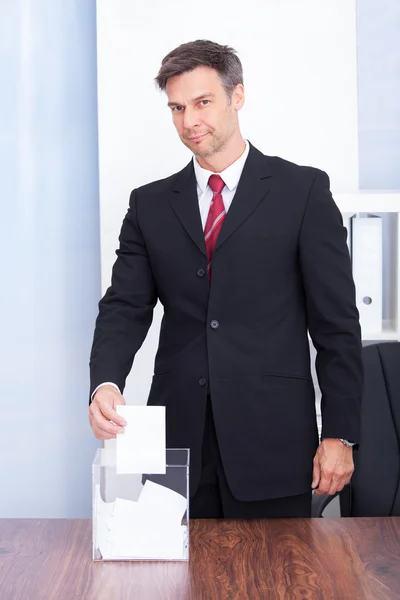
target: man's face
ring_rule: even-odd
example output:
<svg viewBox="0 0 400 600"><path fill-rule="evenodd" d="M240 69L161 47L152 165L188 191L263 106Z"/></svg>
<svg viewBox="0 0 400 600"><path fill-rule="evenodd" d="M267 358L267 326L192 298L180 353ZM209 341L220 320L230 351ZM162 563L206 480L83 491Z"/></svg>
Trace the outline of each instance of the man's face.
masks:
<svg viewBox="0 0 400 600"><path fill-rule="evenodd" d="M239 128L238 119L238 111L243 104L244 100L243 86L238 85L233 94L230 103L217 71L208 67L199 67L194 70L171 78L167 82L166 91L168 99L168 106L172 109L173 122L182 141L197 157L206 159L223 149Z"/></svg>

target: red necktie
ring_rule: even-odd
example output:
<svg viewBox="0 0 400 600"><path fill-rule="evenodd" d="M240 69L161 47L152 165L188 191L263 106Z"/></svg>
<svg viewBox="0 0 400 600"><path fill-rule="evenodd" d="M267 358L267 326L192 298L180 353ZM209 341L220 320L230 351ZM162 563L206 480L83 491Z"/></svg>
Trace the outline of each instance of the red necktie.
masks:
<svg viewBox="0 0 400 600"><path fill-rule="evenodd" d="M225 183L219 175L214 174L210 176L208 184L213 192L213 196L210 207L204 231L207 254L207 272L209 280L211 279L211 266L212 256L218 236L221 230L226 213L221 192L225 185Z"/></svg>

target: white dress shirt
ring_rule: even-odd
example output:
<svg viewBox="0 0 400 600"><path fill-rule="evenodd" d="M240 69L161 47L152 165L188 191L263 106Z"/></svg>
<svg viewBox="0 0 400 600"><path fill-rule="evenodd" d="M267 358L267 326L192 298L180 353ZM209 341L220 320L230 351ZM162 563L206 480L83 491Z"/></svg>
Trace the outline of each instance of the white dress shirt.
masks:
<svg viewBox="0 0 400 600"><path fill-rule="evenodd" d="M222 196L226 213L227 213L230 207L238 185L249 151L249 143L245 139L245 149L242 155L233 163L223 171L217 174L223 179L225 186L222 191ZM195 157L193 160L195 175L197 183L197 190L199 202L199 208L203 230L204 230L208 214L213 193L208 184L209 177L215 173L207 170L201 167Z"/></svg>
<svg viewBox="0 0 400 600"><path fill-rule="evenodd" d="M249 142L245 139L245 149L241 156L233 163L223 171L218 173L226 184L222 191L222 196L226 213L228 212L235 194L249 151ZM197 191L199 203L199 208L203 231L205 227L213 193L208 184L209 177L215 173L202 168L194 157L193 162L197 186ZM112 382L104 382L97 387L92 394L92 399L99 388L105 385L109 385L120 391L118 386Z"/></svg>

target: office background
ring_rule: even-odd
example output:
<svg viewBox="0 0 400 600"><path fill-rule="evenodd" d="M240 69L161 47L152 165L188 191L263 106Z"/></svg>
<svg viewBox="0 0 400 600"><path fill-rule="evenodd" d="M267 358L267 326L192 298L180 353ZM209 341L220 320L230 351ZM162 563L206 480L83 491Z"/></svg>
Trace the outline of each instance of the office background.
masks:
<svg viewBox="0 0 400 600"><path fill-rule="evenodd" d="M88 359L98 301L114 257L105 245L115 243L116 224L128 199L128 175L131 187L170 173L168 161L161 162L164 138L170 145L178 168L190 158L172 130L163 101L151 84L163 55L184 40L206 37L238 47L252 92L252 82L262 81L265 91L265 123L271 124L270 137L251 135L256 123L243 113L244 133L266 153L278 153L291 160L301 155L303 145L296 129L301 115L279 113L279 100L264 71L278 78L274 51L252 60L252 42L265 52L271 40L259 40L274 33L272 18L280 18L286 33L284 59L289 66L291 57L312 55L312 46L327 42L316 35L320 23L330 24L325 33L338 36L337 54L342 61L352 26L356 37L356 79L349 80L338 115L348 119L347 107L358 91L356 118L343 129L343 171L337 171L329 149L332 138L326 139L324 164L319 164L321 152L310 162L329 171L335 186L375 189L400 189L400 6L396 0L359 0L355 6L351 0L303 1L286 0L284 12L271 0L264 9L247 2L248 15L243 15L243 4L221 1L229 9L217 11L221 20L202 30L211 15L202 15L198 3L178 1L166 4L103 0L98 1L99 16L105 17L113 5L113 19L121 18L130 4L132 21L121 21L121 35L114 39L111 20L107 31L96 28L96 3L91 0L3 0L0 7L1 108L0 112L1 226L1 315L0 474L1 480L0 517L89 517L91 509L91 463L97 445L88 423ZM128 132L136 122L143 124L134 146L121 165L118 135L113 136L110 107L99 100L100 138L108 141L100 149L100 188L99 179L97 82L97 35L100 63L105 44L120 42L121 70L115 76L133 78L137 89ZM324 118L323 108L335 94L323 72L316 70L309 79L321 85L319 117ZM124 55L131 31L140 34L144 54ZM125 183L116 192L114 221L105 216L112 206L112 183L123 170ZM156 329L138 359L150 370L148 355L156 338ZM248 111L259 116L259 97L249 103ZM107 70L99 70L99 89L105 91ZM284 106L290 83L281 79ZM148 99L153 94L153 104L140 103L141 92ZM332 130L332 137L343 126L339 118ZM342 11L351 19L339 27ZM138 395L143 396L148 381L144 378ZM356 141L345 136L355 129ZM198 25L190 31L187 24L195 20ZM290 46L293 35L301 47ZM351 76L351 64L342 65ZM336 69L337 83L344 80ZM142 65L153 64L151 73ZM100 195L103 215L100 223ZM154 129L144 129L152 121ZM124 39L123 28L130 29ZM294 85L293 96L300 94Z"/></svg>

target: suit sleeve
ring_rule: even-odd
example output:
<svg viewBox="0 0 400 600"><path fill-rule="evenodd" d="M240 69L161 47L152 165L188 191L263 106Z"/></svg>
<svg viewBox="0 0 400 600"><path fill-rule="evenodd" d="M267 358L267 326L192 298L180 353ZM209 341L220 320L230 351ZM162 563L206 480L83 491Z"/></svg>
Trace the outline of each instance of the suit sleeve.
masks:
<svg viewBox="0 0 400 600"><path fill-rule="evenodd" d="M122 392L125 386L125 380L131 369L135 354L144 342L153 318L153 310L157 300L156 289L144 240L138 223L137 212L137 193L134 189L131 195L128 210L123 222L119 238L119 248L116 252L117 258L112 271L111 285L99 303L99 312L96 321L93 342L90 357L90 396L98 385L106 381L115 383Z"/></svg>
<svg viewBox="0 0 400 600"><path fill-rule="evenodd" d="M317 352L316 367L319 385L322 393L321 407L322 419L322 438L342 438L359 443L360 412L363 378L361 334L349 253L346 241L347 233L342 221L341 214L334 201L330 191L328 174L318 170L311 187L299 236L299 258L305 294L309 333Z"/></svg>

